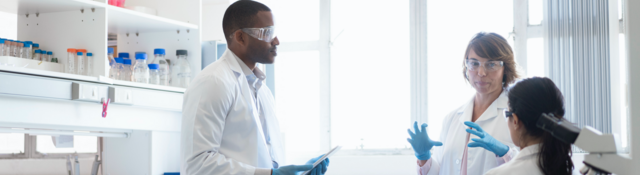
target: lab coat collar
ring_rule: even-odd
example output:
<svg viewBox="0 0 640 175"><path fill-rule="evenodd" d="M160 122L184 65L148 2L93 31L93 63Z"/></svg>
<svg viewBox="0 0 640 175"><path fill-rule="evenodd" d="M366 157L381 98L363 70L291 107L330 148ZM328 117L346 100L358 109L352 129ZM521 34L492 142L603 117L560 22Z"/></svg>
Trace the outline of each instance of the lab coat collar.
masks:
<svg viewBox="0 0 640 175"><path fill-rule="evenodd" d="M240 76L245 76L240 65L237 60L240 59L229 49L227 49L223 54L221 57L221 60L227 60L230 65L230 69L235 73L237 79Z"/></svg>
<svg viewBox="0 0 640 175"><path fill-rule="evenodd" d="M504 116L499 113L503 111L502 110L507 108L508 102L507 92L504 89L503 91L497 99L493 101L491 105L485 111L475 122L478 122L488 120L498 116ZM460 122L464 123L466 121L471 121L473 110L474 104L475 94L470 100L468 103L459 113L463 113L462 117L459 118Z"/></svg>
<svg viewBox="0 0 640 175"><path fill-rule="evenodd" d="M266 79L266 75L260 70L258 66L256 66L253 70L253 71L238 57L234 53L230 51L240 66L242 71L243 72L245 76L251 76L253 75L260 80L262 80Z"/></svg>
<svg viewBox="0 0 640 175"><path fill-rule="evenodd" d="M518 159L539 153L540 147L539 149L540 144L533 144L535 145L530 145L520 150L520 151L515 158L516 159Z"/></svg>

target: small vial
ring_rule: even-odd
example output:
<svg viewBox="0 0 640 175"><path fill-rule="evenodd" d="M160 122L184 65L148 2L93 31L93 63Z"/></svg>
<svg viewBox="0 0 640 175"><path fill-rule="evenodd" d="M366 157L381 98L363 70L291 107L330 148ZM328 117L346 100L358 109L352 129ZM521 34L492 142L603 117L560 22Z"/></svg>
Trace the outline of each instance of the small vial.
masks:
<svg viewBox="0 0 640 175"><path fill-rule="evenodd" d="M35 57L35 50L39 49L39 44L37 43L33 43L32 46L32 57ZM30 59L34 59L36 58L32 58Z"/></svg>
<svg viewBox="0 0 640 175"><path fill-rule="evenodd" d="M6 40L2 39L0 39L0 56L4 56L5 55L4 52L5 48L5 44Z"/></svg>
<svg viewBox="0 0 640 175"><path fill-rule="evenodd" d="M128 81L132 81L132 72L133 72L131 64L132 60L130 59L123 59L123 68L121 74L121 80Z"/></svg>
<svg viewBox="0 0 640 175"><path fill-rule="evenodd" d="M75 74L75 62L76 50L72 48L68 48L70 49L67 49L67 58L65 68L66 66L65 72L68 73Z"/></svg>
<svg viewBox="0 0 640 175"><path fill-rule="evenodd" d="M31 44L29 43L24 43L23 45L21 58L30 59L31 57Z"/></svg>
<svg viewBox="0 0 640 175"><path fill-rule="evenodd" d="M89 76L93 76L93 68L94 64L93 55L92 53L87 53L86 56L87 56L86 63L87 67L86 65L86 75Z"/></svg>
<svg viewBox="0 0 640 175"><path fill-rule="evenodd" d="M23 56L23 51L24 43L20 43L22 42L18 43L17 42L17 47L14 49L16 49L15 54L14 58L15 57L22 58Z"/></svg>
<svg viewBox="0 0 640 175"><path fill-rule="evenodd" d="M148 64L149 72L149 84L159 85L160 83L160 77L158 67L159 69L159 64Z"/></svg>
<svg viewBox="0 0 640 175"><path fill-rule="evenodd" d="M41 50L41 53L39 57L34 57L34 60L43 61L45 60L47 51L45 50Z"/></svg>
<svg viewBox="0 0 640 175"><path fill-rule="evenodd" d="M41 54L41 50L40 49L33 51L35 52L33 58L40 58L42 53Z"/></svg>
<svg viewBox="0 0 640 175"><path fill-rule="evenodd" d="M53 55L52 51L48 51L47 53L46 60L44 61L49 61L49 62L53 59Z"/></svg>
<svg viewBox="0 0 640 175"><path fill-rule="evenodd" d="M78 66L77 73L79 75L85 75L85 71L84 58L84 53L79 51L78 53L77 51L77 68Z"/></svg>

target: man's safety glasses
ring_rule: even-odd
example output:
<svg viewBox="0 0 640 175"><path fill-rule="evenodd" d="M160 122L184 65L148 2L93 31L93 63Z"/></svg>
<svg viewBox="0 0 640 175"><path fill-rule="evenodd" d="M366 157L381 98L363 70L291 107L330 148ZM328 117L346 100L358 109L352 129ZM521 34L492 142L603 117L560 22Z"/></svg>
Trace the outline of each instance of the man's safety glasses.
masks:
<svg viewBox="0 0 640 175"><path fill-rule="evenodd" d="M492 72L498 70L502 67L503 67L503 61L491 61L483 62L485 63L475 60L467 60L466 65L467 69L470 71L477 71L482 67L484 67L486 72Z"/></svg>
<svg viewBox="0 0 640 175"><path fill-rule="evenodd" d="M264 41L269 43L273 41L276 37L275 30L274 26L268 26L270 27L258 28L245 28L241 29L242 31L255 38L259 40Z"/></svg>

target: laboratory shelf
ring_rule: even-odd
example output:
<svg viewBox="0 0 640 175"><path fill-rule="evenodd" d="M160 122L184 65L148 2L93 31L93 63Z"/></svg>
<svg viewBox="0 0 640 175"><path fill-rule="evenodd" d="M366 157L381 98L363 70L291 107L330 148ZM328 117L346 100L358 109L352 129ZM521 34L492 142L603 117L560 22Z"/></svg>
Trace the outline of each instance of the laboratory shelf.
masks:
<svg viewBox="0 0 640 175"><path fill-rule="evenodd" d="M190 29L193 30L197 30L199 25L179 21L135 11L127 9L109 5L105 5L107 9L108 17L108 28L110 33L126 34L129 33L132 35L138 32L157 32L174 31Z"/></svg>
<svg viewBox="0 0 640 175"><path fill-rule="evenodd" d="M49 13L71 11L84 9L84 13L88 13L92 8L99 9L106 9L108 24L108 28L110 33L126 34L127 33L135 34L137 32L161 32L183 30L189 29L194 30L198 30L198 25L144 13L124 8L114 6L101 2L90 0L8 0L4 6L4 11L15 12L19 14L29 14L33 16L37 13ZM13 9L10 7L17 7Z"/></svg>
<svg viewBox="0 0 640 175"><path fill-rule="evenodd" d="M38 76L55 78L71 80L88 82L104 84L110 84L108 80L106 80L103 78L87 76L71 74L51 71L44 70L30 69L32 68L18 67L12 66L0 65L0 72L5 72L21 74Z"/></svg>
<svg viewBox="0 0 640 175"><path fill-rule="evenodd" d="M159 85L147 84L140 83L127 81L117 80L113 80L112 84L115 85L130 87L140 88L147 89L158 90L183 93L187 90L184 88L175 87L169 86L163 86Z"/></svg>

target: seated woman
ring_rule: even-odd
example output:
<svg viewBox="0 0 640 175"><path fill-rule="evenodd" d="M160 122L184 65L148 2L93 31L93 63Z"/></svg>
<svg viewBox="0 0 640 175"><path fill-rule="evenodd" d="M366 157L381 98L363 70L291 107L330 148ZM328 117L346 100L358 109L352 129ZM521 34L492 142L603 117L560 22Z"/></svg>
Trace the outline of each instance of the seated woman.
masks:
<svg viewBox="0 0 640 175"><path fill-rule="evenodd" d="M519 154L509 162L491 170L486 173L491 175L496 174L543 175L571 175L574 167L571 158L571 145L563 142L555 138L549 133L535 126L542 113L550 113L561 119L565 113L563 95L550 78L533 77L523 80L517 83L508 90L509 110L505 112L511 137L515 145L521 149Z"/></svg>

